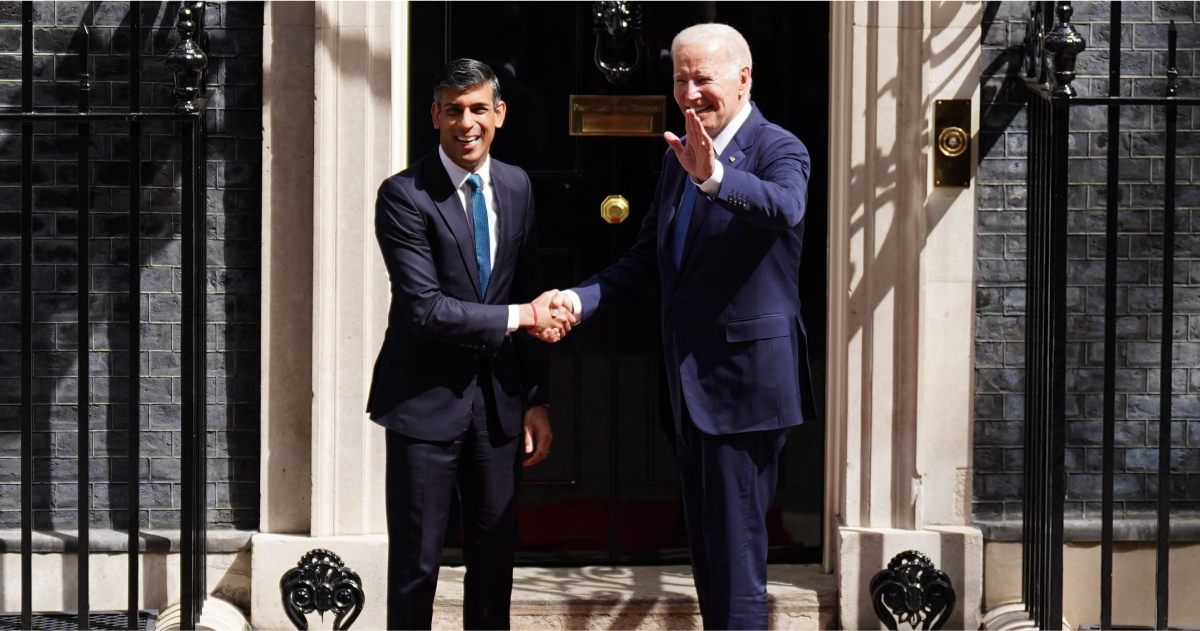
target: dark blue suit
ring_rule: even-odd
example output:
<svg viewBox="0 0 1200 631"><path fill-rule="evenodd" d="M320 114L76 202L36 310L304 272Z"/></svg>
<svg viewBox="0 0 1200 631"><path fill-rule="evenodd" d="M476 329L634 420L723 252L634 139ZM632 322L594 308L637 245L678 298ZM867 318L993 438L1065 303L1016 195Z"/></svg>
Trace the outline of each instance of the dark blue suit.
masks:
<svg viewBox="0 0 1200 631"><path fill-rule="evenodd" d="M516 529L515 489L519 476L524 412L529 406L547 403L545 346L522 332L507 335L508 305L532 301L540 291L531 186L524 170L493 160L489 164L496 205L498 241L486 293L481 292L473 228L436 150L406 170L382 182L377 198L376 233L391 280L391 305L385 341L376 362L368 407L372 420L387 428L387 504L389 539L388 628L428 630L452 493L457 486L463 510L464 556L468 567L463 605L466 628L508 628Z"/></svg>
<svg viewBox="0 0 1200 631"><path fill-rule="evenodd" d="M719 158L725 172L716 198L698 194L688 226L680 266L675 266L670 247L676 215L685 186L694 186L670 149L666 153L656 192L635 245L616 263L574 289L581 301L583 321L638 300L661 286L663 350L676 429L681 484L697 588L706 628L766 628L766 514L775 488L778 457L787 429L815 416L798 287L810 164L807 150L793 134L765 120L753 103L753 110Z"/></svg>

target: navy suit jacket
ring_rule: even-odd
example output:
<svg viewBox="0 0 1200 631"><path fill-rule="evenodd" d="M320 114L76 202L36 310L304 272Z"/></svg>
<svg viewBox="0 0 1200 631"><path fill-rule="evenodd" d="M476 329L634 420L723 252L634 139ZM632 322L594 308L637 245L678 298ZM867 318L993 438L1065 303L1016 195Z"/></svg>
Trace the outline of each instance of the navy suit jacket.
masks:
<svg viewBox="0 0 1200 631"><path fill-rule="evenodd" d="M718 196L711 199L698 190L679 268L673 261L670 245L673 225L688 175L668 148L655 195L634 246L618 262L574 288L582 304L583 320L643 298L657 287L661 287L662 338L669 390L677 429L683 402L697 427L708 434L726 434L796 426L816 414L808 364L806 334L800 311L799 278L810 163L807 149L792 133L769 123L752 103L752 112L719 158L725 170Z"/></svg>
<svg viewBox="0 0 1200 631"><path fill-rule="evenodd" d="M385 180L378 191L375 221L376 234L390 278L391 303L385 340L376 362L367 408L373 421L414 439L437 441L452 440L468 428L475 386L483 389L489 418L495 417L506 437L518 435L526 407L547 403L545 346L522 331L507 335L509 304L531 302L540 292L533 198L529 178L522 169L491 159L491 172L498 224L496 249L486 295L480 289L473 228L435 149L409 168Z"/></svg>

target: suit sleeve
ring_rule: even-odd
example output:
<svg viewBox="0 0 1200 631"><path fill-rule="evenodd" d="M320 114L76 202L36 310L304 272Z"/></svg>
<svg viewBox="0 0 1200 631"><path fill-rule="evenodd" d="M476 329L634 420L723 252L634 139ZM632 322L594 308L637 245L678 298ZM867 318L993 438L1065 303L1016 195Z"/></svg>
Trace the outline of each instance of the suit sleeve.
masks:
<svg viewBox="0 0 1200 631"><path fill-rule="evenodd" d="M791 134L782 134L763 150L764 163L752 173L730 168L724 169L721 188L712 199L721 207L751 223L769 229L784 230L794 228L802 222L806 208L810 167L809 155L803 144Z"/></svg>
<svg viewBox="0 0 1200 631"><path fill-rule="evenodd" d="M664 177L659 177L653 200L640 228L636 242L621 258L604 270L589 278L573 289L579 298L582 306L582 317L585 321L595 315L622 309L643 299L658 287L660 278L658 273L657 256L658 223L662 196L665 188ZM669 155L673 160L673 154L669 149L664 159L663 173Z"/></svg>
<svg viewBox="0 0 1200 631"><path fill-rule="evenodd" d="M512 333L512 338L522 385L524 389L526 405L530 407L549 403L549 345L533 338L525 329ZM521 304L533 301L543 289L540 276L536 227L536 217L531 186L526 175L526 186L527 196L525 212L524 233L515 268L512 295L514 301Z"/></svg>
<svg viewBox="0 0 1200 631"><path fill-rule="evenodd" d="M415 335L436 340L467 345L479 345L493 349L498 348L505 336L509 309L506 305L488 305L458 300L445 295L441 290L437 271L428 239L426 220L394 179L384 181L379 191L376 206L376 234L390 278L394 304L399 306L401 317Z"/></svg>

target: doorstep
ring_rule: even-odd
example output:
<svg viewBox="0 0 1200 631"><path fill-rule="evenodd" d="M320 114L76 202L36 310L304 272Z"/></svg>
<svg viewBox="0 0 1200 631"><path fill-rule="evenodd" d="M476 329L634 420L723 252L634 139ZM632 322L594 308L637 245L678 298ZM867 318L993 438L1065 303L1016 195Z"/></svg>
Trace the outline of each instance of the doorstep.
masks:
<svg viewBox="0 0 1200 631"><path fill-rule="evenodd" d="M702 629L690 566L640 566L627 567L537 568L515 568L511 611L512 627L517 629ZM824 573L819 565L770 565L768 571L768 594L771 600L770 629L832 629L837 610L836 584L834 575ZM463 567L443 567L440 572L434 616L434 629L462 629Z"/></svg>

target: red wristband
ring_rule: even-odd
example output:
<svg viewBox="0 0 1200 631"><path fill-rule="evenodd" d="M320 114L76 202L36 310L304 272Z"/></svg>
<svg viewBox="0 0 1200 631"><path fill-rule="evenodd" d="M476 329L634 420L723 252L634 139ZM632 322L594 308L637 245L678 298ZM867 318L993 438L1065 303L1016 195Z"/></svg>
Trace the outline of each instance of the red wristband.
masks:
<svg viewBox="0 0 1200 631"><path fill-rule="evenodd" d="M534 304L530 303L531 308L533 315L533 327L537 327L538 317L536 307Z"/></svg>

